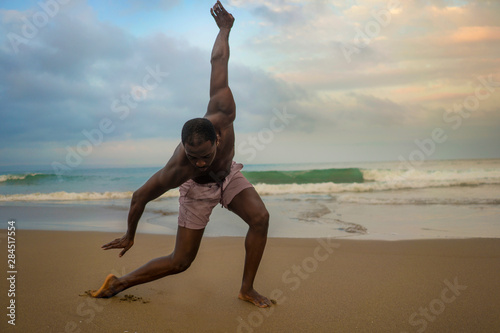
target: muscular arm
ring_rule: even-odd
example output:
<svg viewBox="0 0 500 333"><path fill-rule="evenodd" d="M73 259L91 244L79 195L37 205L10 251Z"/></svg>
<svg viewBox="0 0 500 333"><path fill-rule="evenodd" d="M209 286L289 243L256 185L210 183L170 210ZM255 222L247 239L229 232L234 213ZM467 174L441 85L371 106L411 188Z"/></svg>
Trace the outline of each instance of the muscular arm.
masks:
<svg viewBox="0 0 500 333"><path fill-rule="evenodd" d="M206 116L212 116L220 113L226 116L231 123L234 119L235 115L235 103L230 89L228 83L228 64L230 52L229 49L229 36L234 20L233 16L226 11L219 1L211 9L211 13L220 29L214 44L211 56L210 100Z"/></svg>
<svg viewBox="0 0 500 333"><path fill-rule="evenodd" d="M185 153L180 143L166 166L153 175L144 185L134 192L131 202L128 218L128 226L126 234L122 237L114 240L101 247L106 250L119 248L123 249L118 256L122 257L133 245L138 223L144 211L147 204L169 190L177 187L192 177L192 168L185 159Z"/></svg>
<svg viewBox="0 0 500 333"><path fill-rule="evenodd" d="M165 167L156 173L141 187L133 193L127 221L128 227L126 237L132 240L134 239L138 223L144 211L147 204L169 190L176 187L168 184L168 171Z"/></svg>
<svg viewBox="0 0 500 333"><path fill-rule="evenodd" d="M219 32L216 39L212 50L211 59L211 63L210 94L210 98L217 94L220 90L228 87L228 63L230 54L229 41L230 28L222 28Z"/></svg>
<svg viewBox="0 0 500 333"><path fill-rule="evenodd" d="M154 174L144 185L134 192L131 202L128 218L128 228L126 236L130 239L134 239L138 223L143 213L147 203L156 199L169 190L179 186L191 177L186 171L190 168L187 168L182 165L183 158L185 154L181 145L179 144L173 155L165 167Z"/></svg>

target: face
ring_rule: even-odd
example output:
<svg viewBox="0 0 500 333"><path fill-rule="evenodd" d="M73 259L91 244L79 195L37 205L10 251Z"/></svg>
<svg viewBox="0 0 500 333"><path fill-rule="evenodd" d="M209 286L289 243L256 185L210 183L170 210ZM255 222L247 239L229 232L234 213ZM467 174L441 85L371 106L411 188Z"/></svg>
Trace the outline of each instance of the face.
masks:
<svg viewBox="0 0 500 333"><path fill-rule="evenodd" d="M217 147L217 143L212 143L208 140L203 143L193 146L186 144L184 146L187 158L198 170L202 171L206 171L212 163L215 158Z"/></svg>

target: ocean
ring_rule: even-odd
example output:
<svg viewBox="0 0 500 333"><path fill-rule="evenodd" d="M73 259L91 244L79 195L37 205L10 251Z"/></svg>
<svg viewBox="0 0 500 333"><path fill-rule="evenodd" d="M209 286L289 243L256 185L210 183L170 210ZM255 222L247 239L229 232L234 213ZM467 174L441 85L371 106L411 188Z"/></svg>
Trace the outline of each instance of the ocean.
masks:
<svg viewBox="0 0 500 333"><path fill-rule="evenodd" d="M375 235L418 236L485 237L489 234L500 238L500 159L460 160L426 161L415 167L407 163L389 162L302 164L245 165L243 173L252 182L271 212L271 237L318 237L327 233L342 237L366 237ZM132 193L157 171L159 167L79 168L58 172L45 168L4 168L0 172L0 222L15 219L20 229L118 231L126 231L126 215ZM148 205L139 231L171 234L175 233L178 191L174 189ZM226 220L214 226L207 234L217 236L242 236L245 232L245 226L234 227L234 217L229 217L227 212L216 211L211 220ZM464 214L471 218L463 222ZM457 223L448 224L454 217ZM476 229L480 232L469 232Z"/></svg>

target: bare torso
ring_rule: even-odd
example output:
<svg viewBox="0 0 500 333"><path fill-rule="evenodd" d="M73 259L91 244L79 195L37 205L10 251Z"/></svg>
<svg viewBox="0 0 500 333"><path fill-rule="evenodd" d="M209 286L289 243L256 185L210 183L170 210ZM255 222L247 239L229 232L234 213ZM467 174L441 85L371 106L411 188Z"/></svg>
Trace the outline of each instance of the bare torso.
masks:
<svg viewBox="0 0 500 333"><path fill-rule="evenodd" d="M192 178L195 182L203 184L214 182L222 182L229 173L235 152L234 145L235 141L234 128L232 123L224 128L218 128L216 121L212 121L211 117L207 117L214 124L219 140L219 146L218 144L216 155L214 160L209 168L201 174L194 174Z"/></svg>

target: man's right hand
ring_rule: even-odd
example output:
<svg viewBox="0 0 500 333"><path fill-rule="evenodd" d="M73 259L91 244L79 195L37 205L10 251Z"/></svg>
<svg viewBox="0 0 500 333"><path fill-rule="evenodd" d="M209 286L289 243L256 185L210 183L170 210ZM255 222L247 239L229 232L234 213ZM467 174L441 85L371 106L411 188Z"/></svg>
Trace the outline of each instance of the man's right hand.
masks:
<svg viewBox="0 0 500 333"><path fill-rule="evenodd" d="M229 13L226 10L218 0L217 3L210 9L211 13L211 14L214 18L219 28L221 29L225 28L226 29L231 29L235 20L233 16Z"/></svg>
<svg viewBox="0 0 500 333"><path fill-rule="evenodd" d="M122 236L124 237L118 238L106 244L104 244L101 248L105 250L113 249L118 248L122 248L124 249L120 252L119 257L121 257L133 246L134 242L134 240L129 238L127 235Z"/></svg>

